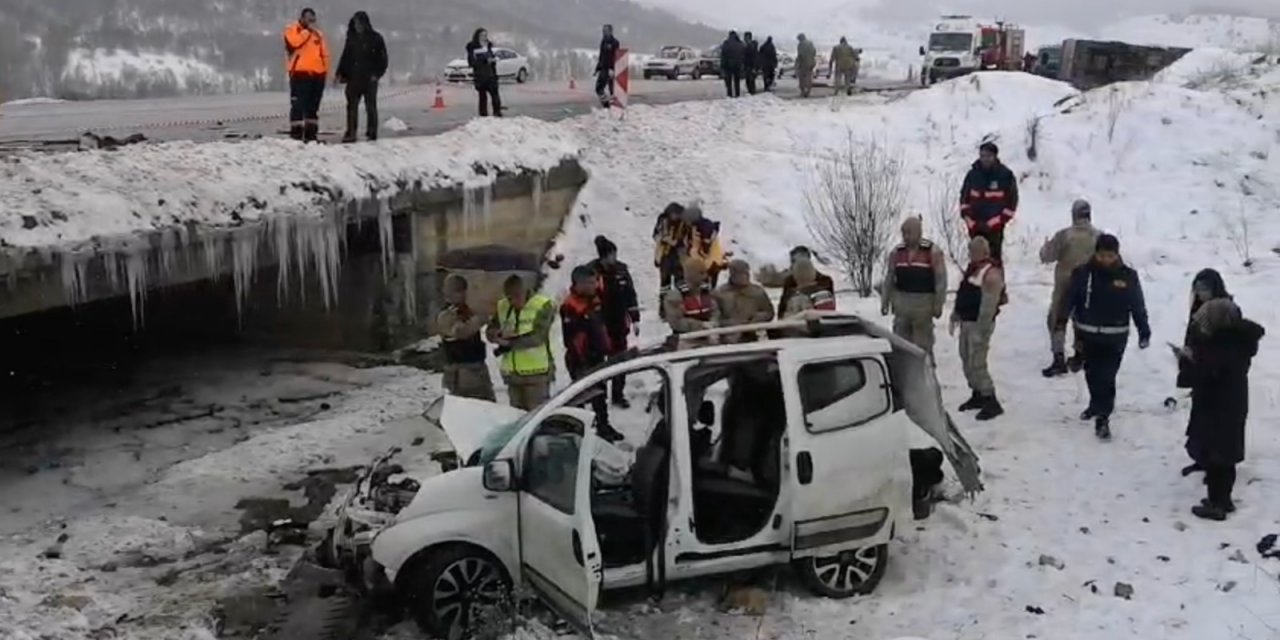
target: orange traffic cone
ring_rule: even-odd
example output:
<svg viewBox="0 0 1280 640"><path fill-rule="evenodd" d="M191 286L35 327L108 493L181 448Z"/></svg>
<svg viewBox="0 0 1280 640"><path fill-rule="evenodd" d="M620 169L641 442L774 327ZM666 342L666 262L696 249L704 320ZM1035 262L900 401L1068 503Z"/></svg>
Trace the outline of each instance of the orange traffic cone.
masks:
<svg viewBox="0 0 1280 640"><path fill-rule="evenodd" d="M434 102L431 109L442 110L446 108L444 100L441 86L438 84L436 85Z"/></svg>

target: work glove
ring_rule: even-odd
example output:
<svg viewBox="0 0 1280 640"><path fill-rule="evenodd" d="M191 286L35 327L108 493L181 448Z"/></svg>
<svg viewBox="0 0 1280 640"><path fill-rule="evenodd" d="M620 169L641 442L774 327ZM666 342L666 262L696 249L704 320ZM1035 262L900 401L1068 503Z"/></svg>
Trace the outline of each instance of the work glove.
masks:
<svg viewBox="0 0 1280 640"><path fill-rule="evenodd" d="M1143 350L1147 349L1150 345L1150 337L1141 337L1139 341L1139 349Z"/></svg>

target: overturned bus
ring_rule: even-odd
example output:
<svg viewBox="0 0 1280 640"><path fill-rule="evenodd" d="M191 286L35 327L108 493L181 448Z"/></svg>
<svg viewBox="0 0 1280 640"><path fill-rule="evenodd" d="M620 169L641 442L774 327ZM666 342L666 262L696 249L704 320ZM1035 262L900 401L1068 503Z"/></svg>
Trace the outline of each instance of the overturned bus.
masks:
<svg viewBox="0 0 1280 640"><path fill-rule="evenodd" d="M1087 90L1117 82L1146 80L1187 54L1191 49L1135 45L1123 42L1070 39L1063 42L1057 79L1065 81L1082 90Z"/></svg>

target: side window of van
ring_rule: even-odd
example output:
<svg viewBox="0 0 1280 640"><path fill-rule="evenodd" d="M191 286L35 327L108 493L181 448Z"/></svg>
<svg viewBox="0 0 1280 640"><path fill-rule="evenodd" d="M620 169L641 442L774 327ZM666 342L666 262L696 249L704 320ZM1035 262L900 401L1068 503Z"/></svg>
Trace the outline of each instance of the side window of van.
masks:
<svg viewBox="0 0 1280 640"><path fill-rule="evenodd" d="M812 433L823 433L865 424L888 413L892 406L884 367L876 360L862 358L806 364L800 369L798 383L806 429Z"/></svg>
<svg viewBox="0 0 1280 640"><path fill-rule="evenodd" d="M583 435L583 425L574 420L563 417L553 417L546 420L529 440L524 466L523 490L565 514L573 514L575 509L576 479L579 462L579 456Z"/></svg>

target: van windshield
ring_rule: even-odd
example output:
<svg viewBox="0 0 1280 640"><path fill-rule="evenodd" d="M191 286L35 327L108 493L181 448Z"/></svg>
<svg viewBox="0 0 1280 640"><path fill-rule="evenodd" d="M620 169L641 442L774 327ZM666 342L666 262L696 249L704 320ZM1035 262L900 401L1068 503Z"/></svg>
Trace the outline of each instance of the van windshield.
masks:
<svg viewBox="0 0 1280 640"><path fill-rule="evenodd" d="M929 50L935 52L966 52L971 50L973 42L973 35L968 33L933 33L929 39Z"/></svg>
<svg viewBox="0 0 1280 640"><path fill-rule="evenodd" d="M677 59L681 51L678 49L668 48L662 50L658 53L657 57L661 59Z"/></svg>
<svg viewBox="0 0 1280 640"><path fill-rule="evenodd" d="M494 429L484 437L480 447L467 462L466 466L482 466L494 460L510 441L521 429L527 421L532 412L528 412L518 420L501 426Z"/></svg>

